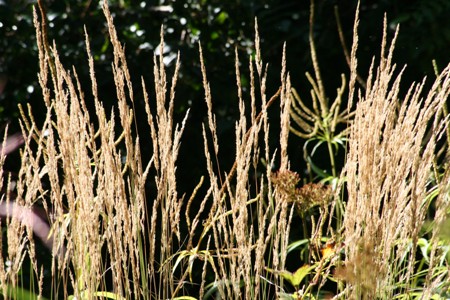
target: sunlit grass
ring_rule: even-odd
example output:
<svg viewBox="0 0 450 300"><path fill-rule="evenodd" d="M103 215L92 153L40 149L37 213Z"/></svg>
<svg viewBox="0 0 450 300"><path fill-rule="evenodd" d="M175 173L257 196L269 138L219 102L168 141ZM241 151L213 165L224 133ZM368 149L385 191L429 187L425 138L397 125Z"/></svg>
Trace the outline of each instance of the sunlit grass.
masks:
<svg viewBox="0 0 450 300"><path fill-rule="evenodd" d="M177 188L179 148L184 144L183 133L188 124L189 109L180 124L174 122L173 114L176 103L176 87L181 56L177 58L172 78L167 78L162 56L154 56L154 95L149 95L143 78L141 84L149 128L145 136L135 131L135 111L138 106L123 46L118 39L106 1L103 6L114 54L112 69L118 103L110 113L104 110L99 90L87 31L86 44L91 86L82 86L75 68L67 68L60 61L57 46L48 43L43 13L34 15L41 70L38 75L47 116L42 125L34 120L31 108L22 109L23 146L21 150L21 164L15 189L3 169L9 143L5 133L0 161L3 190L10 191L2 194L0 206L4 231L0 261L0 291L8 299L42 298L44 285L51 285L51 299L379 299L449 297L449 237L445 230L450 206L450 176L448 158L446 102L450 93L450 65L440 72L429 89L422 83L411 84L406 94L402 93L402 70L398 70L392 60L397 32L392 41L388 41L385 19L380 56L376 56L364 84L357 84L357 45L358 12L355 23L349 75L344 75L333 101L325 94L311 28L310 41L314 75L306 74L311 86L311 95L299 95L291 83L284 50L278 91L272 95L266 93L267 70L262 59L257 24L255 28L255 56L248 58L248 68L236 51L235 66L239 114L235 124L235 163L230 171L224 172L220 163L221 152L213 100L201 47L199 53L207 113L202 129L203 143L196 146L205 154L206 169L189 196L180 194ZM288 137L292 133L305 142L304 156L310 175L302 179L288 156ZM318 167L314 153L320 147L326 148L331 169L326 173ZM42 239L52 257L42 262L36 254L36 238ZM153 155L149 161L143 161L140 147L143 140L151 141ZM240 72L249 72L251 80L248 95L242 92ZM338 147L346 151L345 167L341 170L335 161ZM279 106L280 122L275 127L268 113L275 105ZM31 261L29 281L21 278L25 259ZM275 146L269 140L274 127L280 142ZM95 111L88 111L85 98L93 98ZM51 282L44 281L44 272L51 272ZM36 207L44 209L46 217L36 214ZM310 25L314 22L314 6L312 1ZM146 185L150 180L154 190L148 191ZM271 169L275 161L280 162L277 170ZM161 29L161 49L165 43Z"/></svg>

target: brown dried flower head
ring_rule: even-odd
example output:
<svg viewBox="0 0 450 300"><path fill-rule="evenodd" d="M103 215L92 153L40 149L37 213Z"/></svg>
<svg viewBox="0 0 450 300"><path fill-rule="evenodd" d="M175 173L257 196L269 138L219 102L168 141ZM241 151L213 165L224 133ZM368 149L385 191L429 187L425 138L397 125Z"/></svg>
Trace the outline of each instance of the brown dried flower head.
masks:
<svg viewBox="0 0 450 300"><path fill-rule="evenodd" d="M332 197L332 190L330 186L318 183L308 183L301 187L297 187L300 181L300 176L295 172L288 170L275 172L272 177L272 182L274 185L281 200L290 203L294 203L299 213L303 213L315 206L323 206L328 205Z"/></svg>

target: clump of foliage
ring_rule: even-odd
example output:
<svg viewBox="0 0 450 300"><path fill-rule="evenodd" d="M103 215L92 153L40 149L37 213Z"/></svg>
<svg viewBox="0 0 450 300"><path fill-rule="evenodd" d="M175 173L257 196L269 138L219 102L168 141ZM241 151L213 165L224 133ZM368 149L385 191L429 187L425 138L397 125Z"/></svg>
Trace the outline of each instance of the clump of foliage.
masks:
<svg viewBox="0 0 450 300"><path fill-rule="evenodd" d="M117 104L110 112L105 109L99 91L89 36L85 29L90 88L82 84L75 67L67 69L60 59L57 46L48 42L44 11L34 13L40 68L38 76L46 109L46 120L40 125L34 120L31 107L22 111L23 148L16 188L3 170L8 140L5 136L0 159L2 184L6 184L0 203L6 234L0 258L0 292L6 298L44 298L45 272L51 272L51 298L84 299L104 298L115 299L319 299L428 298L446 297L450 294L447 238L443 227L448 221L450 186L448 162L448 117L446 102L450 93L450 65L440 72L429 90L424 91L424 83L412 84L405 94L401 90L401 76L392 60L397 32L388 48L386 18L380 58L371 65L366 81L357 73L358 13L354 25L353 45L348 57L350 72L348 84L345 75L332 103L326 95L316 53L312 29L315 3L311 1L310 46L315 75L306 74L312 86L310 108L293 87L288 73L284 46L279 89L274 95L268 95L266 89L268 69L262 60L257 24L255 28L255 55L248 58L250 87L248 95L244 93L241 81L242 64L236 49L235 66L239 116L235 123L235 162L230 172L223 172L214 103L201 46L199 56L207 114L202 128L203 144L197 149L205 154L206 169L190 196L178 192L178 159L184 131L189 125L189 110L180 124L174 121L176 90L181 58L179 54L171 80L167 76L163 53L164 41L161 29L160 56L154 55L154 102L148 93L145 80L140 81L149 131L145 135L137 130L136 117L137 101L123 46L119 41L108 5L104 0L103 8L113 49L112 76L116 88ZM302 179L291 164L288 153L290 132L306 140L304 155L311 177ZM331 172L323 172L314 161L314 151L325 145L330 158ZM42 239L52 256L51 266L44 266L36 254L36 235ZM143 139L151 139L152 154L150 161L143 161L140 146ZM278 100L281 123L273 130L269 112ZM339 169L335 161L339 147L347 151L343 170ZM25 260L30 261L30 277L26 285L21 275ZM269 141L275 129L280 143L274 148ZM348 107L342 108L345 90L348 94ZM44 217L38 216L35 207L43 207ZM279 164L277 171L272 168L277 160ZM88 92L94 103L88 103Z"/></svg>

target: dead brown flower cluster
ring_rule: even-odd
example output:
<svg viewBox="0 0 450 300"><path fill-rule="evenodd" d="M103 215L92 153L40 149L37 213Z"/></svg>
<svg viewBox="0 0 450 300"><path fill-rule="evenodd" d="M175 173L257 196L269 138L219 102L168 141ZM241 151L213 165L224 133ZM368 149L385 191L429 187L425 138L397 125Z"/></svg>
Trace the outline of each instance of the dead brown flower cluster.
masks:
<svg viewBox="0 0 450 300"><path fill-rule="evenodd" d="M310 209L316 206L327 206L332 199L333 194L331 186L318 183L308 183L300 187L299 188L300 177L298 173L288 170L283 171L278 171L272 175L271 180L276 190L279 194L281 199L289 203L294 204L299 214L302 214L306 212Z"/></svg>

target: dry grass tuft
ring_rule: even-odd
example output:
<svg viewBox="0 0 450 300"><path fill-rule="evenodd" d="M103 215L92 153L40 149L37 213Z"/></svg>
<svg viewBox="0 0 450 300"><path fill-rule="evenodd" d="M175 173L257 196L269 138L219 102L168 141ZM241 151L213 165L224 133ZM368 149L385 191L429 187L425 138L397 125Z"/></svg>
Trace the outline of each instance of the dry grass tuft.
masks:
<svg viewBox="0 0 450 300"><path fill-rule="evenodd" d="M141 79L153 156L147 163L141 160L141 138L135 128L135 97L123 45L119 42L108 6L104 0L103 7L113 48L112 76L116 89L117 105L109 112L105 111L98 88L93 57L87 31L86 44L94 109L90 111L75 67L68 69L61 63L56 45L47 41L45 12L40 5L40 17L34 12L40 70L38 76L47 113L43 124L36 124L30 107L22 111L21 167L14 190L12 180L2 170L8 151L6 133L0 156L0 191L0 212L7 239L0 235L0 251L0 291L5 298L13 298L14 288L20 287L19 274L26 258L31 260L32 287L40 297L44 283L44 269L36 259L35 236L41 238L52 253L52 297L84 299L191 299L186 292L198 287L199 299L214 297L218 299L256 299L318 297L329 281L338 282L336 299L390 299L399 294L411 296L416 278L424 279L421 295L426 299L447 288L442 282L449 278L442 242L443 228L448 219L450 174L444 158L442 175L437 165L441 139L448 121L444 104L450 93L450 66L441 72L428 92L424 92L425 82L412 85L403 96L400 86L402 71L397 72L392 60L397 31L388 50L386 43L386 19L379 67L372 64L364 93L356 90L357 18L350 62L349 107L341 109L346 82L344 75L334 101L329 104L321 77L311 29L310 39L315 78L310 75L312 108L308 108L291 85L284 46L279 90L269 98L266 91L267 67L262 60L257 24L255 28L255 58L249 57L248 70L243 70L236 50L235 67L239 114L235 124L235 164L229 172L222 171L214 106L201 46L199 50L207 117L202 129L206 169L188 200L177 192L177 160L189 110L180 125L173 122L177 78L180 66L180 54L176 62L173 79L168 81L162 55L154 57L154 101L147 92L146 83ZM288 140L290 132L308 140L328 144L332 173L321 183L310 182L300 186L300 177L291 167L288 152ZM428 269L417 275L417 252L431 201L435 206L435 223L430 235ZM269 106L280 100L279 146L269 144ZM334 160L336 144L344 145L348 136L347 160L342 178L346 178L346 186L331 185L340 177ZM304 260L288 266L288 252L304 245L300 255ZM245 94L241 85L241 72L249 71L251 79L249 93ZM146 180L155 181L154 199L147 199ZM37 207L44 208L50 227L33 211ZM293 230L295 211L303 228ZM295 233L303 229L302 241L293 241ZM270 167L277 159L281 168L275 173ZM348 129L337 129L337 124L352 123ZM355 113L350 111L356 94L358 99ZM312 1L310 22L312 29L314 5ZM162 27L160 49L164 46Z"/></svg>
<svg viewBox="0 0 450 300"><path fill-rule="evenodd" d="M400 289L407 292L415 267L417 245L420 231L423 226L428 207L427 199L438 140L443 132L445 121L436 114L448 98L450 91L450 69L446 68L438 77L427 95L422 96L424 82L411 85L406 94L401 97L400 86L402 71L395 75L396 66L392 62L392 58L397 31L386 54L386 18L384 25L384 34L379 67L375 69L373 65L370 71L365 94L360 93L354 120L352 124L345 173L347 177L348 199L345 212L344 231L347 258L346 273L355 275L346 278L353 283L348 286L348 295L358 298L362 296L370 298L377 297L392 297L397 290L396 282L404 283ZM360 276L368 266L365 259L361 259L361 255L365 257L370 256L370 263L377 272L372 276L372 283L369 290L364 276Z"/></svg>

